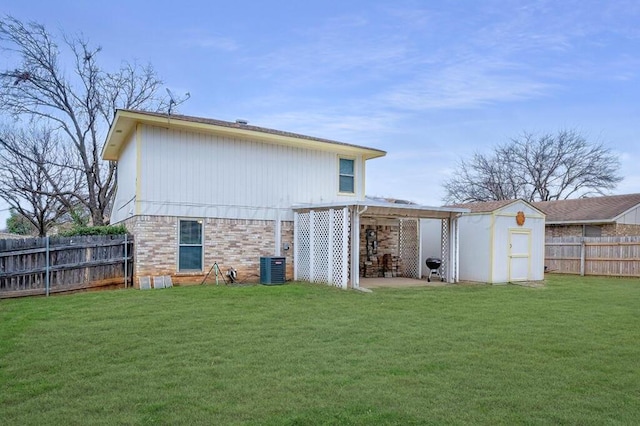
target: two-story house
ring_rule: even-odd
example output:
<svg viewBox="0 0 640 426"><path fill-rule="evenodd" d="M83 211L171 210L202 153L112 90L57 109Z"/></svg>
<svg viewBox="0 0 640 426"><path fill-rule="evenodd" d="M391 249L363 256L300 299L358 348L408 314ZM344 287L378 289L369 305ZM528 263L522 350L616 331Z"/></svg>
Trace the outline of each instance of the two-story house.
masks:
<svg viewBox="0 0 640 426"><path fill-rule="evenodd" d="M364 239L371 247L360 248L361 233L382 223L379 231L391 233L394 253L403 257L407 276L421 277L419 217L441 218L450 238L441 247L449 268L449 280L455 280L455 261L456 257L455 218L463 209L387 204L365 198L366 161L386 155L382 150L250 125L244 121L230 122L204 118L118 109L101 156L105 159L118 162L117 190L110 223L124 223L135 238L135 273L138 277L148 275L171 275L176 282L199 282L215 262L223 271L233 266L241 280L257 281L260 273L260 256L286 256L288 278L330 283L343 288L358 287L362 253L370 255L374 242Z"/></svg>

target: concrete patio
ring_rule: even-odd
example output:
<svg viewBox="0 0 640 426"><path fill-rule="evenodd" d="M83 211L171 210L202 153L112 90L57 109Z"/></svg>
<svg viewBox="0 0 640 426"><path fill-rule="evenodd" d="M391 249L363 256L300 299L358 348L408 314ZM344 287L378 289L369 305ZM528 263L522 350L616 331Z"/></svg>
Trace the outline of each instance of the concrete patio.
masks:
<svg viewBox="0 0 640 426"><path fill-rule="evenodd" d="M396 277L394 278L360 278L360 287L369 289L382 288L391 288L414 287L438 287L452 284L441 282L438 277L434 277L430 283L425 279L416 279L400 277Z"/></svg>

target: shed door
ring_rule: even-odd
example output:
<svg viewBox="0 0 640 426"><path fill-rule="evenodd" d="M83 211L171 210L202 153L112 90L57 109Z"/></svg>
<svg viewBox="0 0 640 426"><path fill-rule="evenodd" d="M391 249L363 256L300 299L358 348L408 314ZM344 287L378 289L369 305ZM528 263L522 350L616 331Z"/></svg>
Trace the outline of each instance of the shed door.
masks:
<svg viewBox="0 0 640 426"><path fill-rule="evenodd" d="M531 234L530 230L510 230L509 235L509 281L525 281L529 279L530 259Z"/></svg>

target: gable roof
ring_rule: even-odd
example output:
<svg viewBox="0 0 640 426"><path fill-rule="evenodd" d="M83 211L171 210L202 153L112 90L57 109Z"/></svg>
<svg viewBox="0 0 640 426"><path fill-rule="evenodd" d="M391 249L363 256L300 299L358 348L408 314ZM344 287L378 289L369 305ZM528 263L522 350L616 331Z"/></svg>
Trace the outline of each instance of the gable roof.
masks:
<svg viewBox="0 0 640 426"><path fill-rule="evenodd" d="M386 152L382 150L321 138L267 128L245 124L241 122L231 122L201 117L132 110L118 109L108 134L102 153L102 159L116 161L129 137L139 123L177 129L224 135L229 137L246 138L284 145L309 147L322 150L336 150L347 154L362 155L365 160L385 156Z"/></svg>
<svg viewBox="0 0 640 426"><path fill-rule="evenodd" d="M536 207L546 213L547 217L547 224L593 223L599 223L614 222L620 216L635 207L640 206L640 194L626 194L619 195L585 198L571 199L531 203Z"/></svg>
<svg viewBox="0 0 640 426"><path fill-rule="evenodd" d="M499 209L518 201L519 200L493 200L495 201L475 202L459 204L452 205L446 207L456 207L469 209L471 213L485 213L492 212Z"/></svg>
<svg viewBox="0 0 640 426"><path fill-rule="evenodd" d="M526 204L526 205L544 215L544 211L538 208L535 204L522 199L512 199L510 200L497 200L482 202L474 202L463 204L457 204L449 207L454 207L465 208L469 210L471 214L491 213L516 203L520 202Z"/></svg>

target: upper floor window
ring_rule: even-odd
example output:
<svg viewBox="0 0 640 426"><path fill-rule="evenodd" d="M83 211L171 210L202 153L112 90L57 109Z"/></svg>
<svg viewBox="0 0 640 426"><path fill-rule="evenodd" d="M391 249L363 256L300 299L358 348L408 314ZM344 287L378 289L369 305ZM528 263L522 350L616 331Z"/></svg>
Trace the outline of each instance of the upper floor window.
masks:
<svg viewBox="0 0 640 426"><path fill-rule="evenodd" d="M355 162L353 159L339 158L339 192L344 193L355 193L355 182L354 184L355 177L354 168Z"/></svg>

